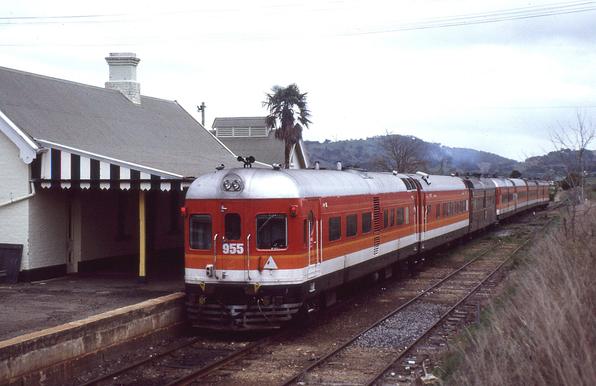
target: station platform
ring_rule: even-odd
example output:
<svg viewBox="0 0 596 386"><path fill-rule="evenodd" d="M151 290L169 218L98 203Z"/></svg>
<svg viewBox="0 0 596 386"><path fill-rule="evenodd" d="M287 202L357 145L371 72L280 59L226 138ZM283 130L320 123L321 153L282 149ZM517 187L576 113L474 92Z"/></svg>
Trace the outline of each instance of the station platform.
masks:
<svg viewBox="0 0 596 386"><path fill-rule="evenodd" d="M185 326L184 299L184 282L181 271L151 276L142 283L134 274L108 272L71 275L38 282L9 284L0 283L0 376L0 385L14 385L33 384L56 385L63 384L77 372L94 366L94 357L100 353L105 358L117 351L120 344L137 341L164 333L178 331Z"/></svg>
<svg viewBox="0 0 596 386"><path fill-rule="evenodd" d="M181 273L150 277L142 284L135 275L109 272L96 272L85 274L76 274L37 282L9 284L0 283L0 337L0 341L82 319L116 309L184 290L184 281Z"/></svg>

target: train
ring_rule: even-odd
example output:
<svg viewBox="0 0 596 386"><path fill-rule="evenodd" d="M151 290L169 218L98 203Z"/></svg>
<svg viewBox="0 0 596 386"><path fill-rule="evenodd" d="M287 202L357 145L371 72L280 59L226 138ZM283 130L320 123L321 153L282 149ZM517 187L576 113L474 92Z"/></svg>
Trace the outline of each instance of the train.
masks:
<svg viewBox="0 0 596 386"><path fill-rule="evenodd" d="M194 327L212 329L245 330L276 328L318 307L332 304L340 287L368 275L389 277L395 267L437 247L477 232L503 219L533 208L546 207L549 201L548 182L513 178L491 178L412 174L369 172L360 170L233 168L220 170L197 178L189 187L181 212L184 218L186 310L189 322Z"/></svg>

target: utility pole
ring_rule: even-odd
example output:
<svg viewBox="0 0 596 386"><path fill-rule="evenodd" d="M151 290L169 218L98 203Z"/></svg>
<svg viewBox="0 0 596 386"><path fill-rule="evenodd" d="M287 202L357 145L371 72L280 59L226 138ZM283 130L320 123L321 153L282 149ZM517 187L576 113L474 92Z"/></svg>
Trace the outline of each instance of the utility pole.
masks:
<svg viewBox="0 0 596 386"><path fill-rule="evenodd" d="M204 127L205 125L205 112L206 106L204 102L202 102L200 106L197 106L197 111L200 112L201 112L201 122Z"/></svg>

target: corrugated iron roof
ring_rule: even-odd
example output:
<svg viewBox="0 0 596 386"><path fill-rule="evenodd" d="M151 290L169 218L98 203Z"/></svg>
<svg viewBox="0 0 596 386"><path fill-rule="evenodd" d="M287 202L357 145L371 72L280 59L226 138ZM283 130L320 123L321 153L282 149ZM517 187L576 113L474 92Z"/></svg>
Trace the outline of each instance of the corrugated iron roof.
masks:
<svg viewBox="0 0 596 386"><path fill-rule="evenodd" d="M249 156L253 156L256 160L270 165L274 163L280 164L284 164L284 142L276 139L273 130L268 137L252 137L248 138L238 137L220 137L219 139L234 153L245 157Z"/></svg>
<svg viewBox="0 0 596 386"><path fill-rule="evenodd" d="M7 117L32 138L53 142L90 152L190 177L212 171L219 163L231 166L237 163L232 154L182 107L175 101L142 96L140 106L132 103L118 91L88 85L0 67L0 109Z"/></svg>
<svg viewBox="0 0 596 386"><path fill-rule="evenodd" d="M249 128L247 127L256 128L266 128L266 117L218 117L213 120L212 128Z"/></svg>

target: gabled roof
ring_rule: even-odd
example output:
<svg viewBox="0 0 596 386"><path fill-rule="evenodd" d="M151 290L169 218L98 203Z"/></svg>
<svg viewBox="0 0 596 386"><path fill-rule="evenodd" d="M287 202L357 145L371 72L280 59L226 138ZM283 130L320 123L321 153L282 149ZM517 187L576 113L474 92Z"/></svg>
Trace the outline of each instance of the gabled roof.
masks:
<svg viewBox="0 0 596 386"><path fill-rule="evenodd" d="M39 144L52 143L188 177L195 176L212 171L220 164L231 166L236 164L233 154L175 101L142 96L140 105L134 104L117 91L0 67L0 111L19 129Z"/></svg>
<svg viewBox="0 0 596 386"><path fill-rule="evenodd" d="M254 156L257 161L272 165L273 163L284 164L284 142L276 139L273 131L266 137L252 137L248 138L244 137L220 137L219 139L233 152L237 155L244 156Z"/></svg>
<svg viewBox="0 0 596 386"><path fill-rule="evenodd" d="M218 117L213 121L212 128L249 128L247 127L256 128L266 128L266 117Z"/></svg>

